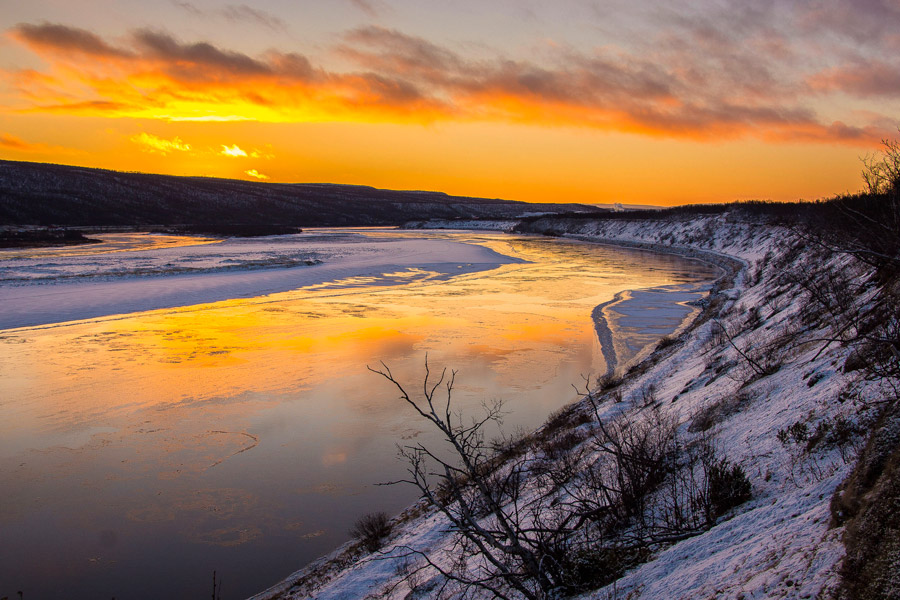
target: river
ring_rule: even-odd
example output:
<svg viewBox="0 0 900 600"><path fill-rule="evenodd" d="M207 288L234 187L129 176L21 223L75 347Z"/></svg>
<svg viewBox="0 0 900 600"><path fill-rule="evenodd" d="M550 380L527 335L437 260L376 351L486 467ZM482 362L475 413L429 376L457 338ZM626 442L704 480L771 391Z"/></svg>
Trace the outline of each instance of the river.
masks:
<svg viewBox="0 0 900 600"><path fill-rule="evenodd" d="M453 400L463 414L477 414L483 402L505 401L505 432L538 427L549 413L577 398L574 389L608 368L591 312L619 295L655 299L608 320L622 362L676 327L694 311L686 302L702 295L717 272L706 264L674 256L549 238L475 232L423 232L380 230L324 230L260 240L217 240L116 234L91 247L0 253L0 538L0 596L35 598L198 598L210 595L212 574L216 570L223 600L243 598L261 590L345 541L355 518L378 509L394 514L417 498L412 487L375 485L402 477L405 467L396 457L398 443L436 444L436 438L398 398L397 390L366 368L384 363L413 389L421 386L426 353L432 369L458 370ZM661 313L652 328L641 325Z"/></svg>

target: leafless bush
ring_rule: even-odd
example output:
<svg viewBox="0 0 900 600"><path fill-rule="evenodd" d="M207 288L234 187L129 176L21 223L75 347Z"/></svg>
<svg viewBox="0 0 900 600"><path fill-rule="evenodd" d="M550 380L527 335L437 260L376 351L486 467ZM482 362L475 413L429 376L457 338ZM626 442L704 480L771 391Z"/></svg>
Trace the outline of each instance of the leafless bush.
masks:
<svg viewBox="0 0 900 600"><path fill-rule="evenodd" d="M622 378L612 374L605 374L598 377L597 382L597 386L601 392L606 392L618 387L622 382Z"/></svg>
<svg viewBox="0 0 900 600"><path fill-rule="evenodd" d="M416 486L427 501L443 513L456 533L461 566L468 558L478 562L481 567L469 572L463 565L458 569L449 569L434 561L424 552L411 550L449 581L453 581L464 589L482 589L499 598L508 598L515 593L531 600L537 600L554 590L565 586L565 575L547 550L568 535L570 519L563 515L557 519L557 510L546 510L541 497L524 500L520 494L527 458L519 458L510 465L498 465L484 439L484 426L498 422L502 413L500 404L487 407L483 416L468 423L453 411L451 399L455 372L448 376L446 369L433 381L426 358L424 383L421 396L414 399L396 379L385 364L381 370L372 370L392 383L400 393L400 398L419 415L441 432L453 459L443 458L441 454L421 445L407 446L401 450L401 456L407 461L410 478L404 481Z"/></svg>
<svg viewBox="0 0 900 600"><path fill-rule="evenodd" d="M595 462L598 486L604 490L614 490L617 496L610 505L620 508L622 518L626 519L645 512L647 497L665 478L673 463L676 446L677 422L663 413L658 407L652 405L639 420L626 415L609 424L599 423L595 441L596 448L606 460Z"/></svg>
<svg viewBox="0 0 900 600"><path fill-rule="evenodd" d="M373 513L368 513L360 517L349 531L350 535L362 542L366 549L373 553L381 547L383 539L389 535L391 531L391 525L390 520L387 514L383 512L375 512Z"/></svg>
<svg viewBox="0 0 900 600"><path fill-rule="evenodd" d="M500 461L493 447L483 441L483 428L500 417L500 406L487 407L485 415L468 423L450 407L454 376L444 372L432 382L427 363L421 397L411 397L386 366L376 372L398 388L401 399L441 432L454 458L420 445L403 447L401 455L408 463L409 482L417 487L425 499L443 513L455 534L452 552L456 562L450 567L421 550L399 548L439 575L462 597L477 589L499 598L522 597L535 600L573 594L619 577L624 570L647 558L655 548L696 534L711 526L726 502L716 498L744 498L730 492L723 479L739 474L711 450L691 453L679 438L679 422L661 408L651 387L642 389L643 407L627 411L606 423L600 419L599 402L590 391L585 395L595 414L588 444L582 440L587 428L553 431L540 438L523 453L513 453L508 460Z"/></svg>
<svg viewBox="0 0 900 600"><path fill-rule="evenodd" d="M489 445L496 462L501 462L509 460L515 457L520 456L526 452L532 440L528 432L521 428L517 428L512 434L508 435L501 434L501 437L493 439Z"/></svg>
<svg viewBox="0 0 900 600"><path fill-rule="evenodd" d="M561 431L568 431L591 421L592 417L589 411L583 409L580 405L575 404L562 407L552 413L547 419L540 431L540 435L545 437L552 436Z"/></svg>
<svg viewBox="0 0 900 600"><path fill-rule="evenodd" d="M720 423L732 415L738 413L749 404L751 398L746 392L740 392L735 394L726 396L710 404L699 411L695 414L689 427L689 432L703 432L708 430Z"/></svg>
<svg viewBox="0 0 900 600"><path fill-rule="evenodd" d="M709 465L706 476L708 495L708 503L712 516L716 518L751 498L751 485L743 468L739 465L730 463L726 458L712 461Z"/></svg>
<svg viewBox="0 0 900 600"><path fill-rule="evenodd" d="M771 343L770 339L761 332L753 332L744 336L744 341L738 344L736 340L738 336L730 334L725 324L717 320L713 325L718 327L728 343L740 357L745 368L742 372L729 376L734 377L743 385L747 385L757 379L773 374L781 368L783 360L782 353L784 347Z"/></svg>
<svg viewBox="0 0 900 600"><path fill-rule="evenodd" d="M678 341L677 337L673 335L666 335L657 343L656 350L661 350L675 345Z"/></svg>
<svg viewBox="0 0 900 600"><path fill-rule="evenodd" d="M648 407L658 405L658 400L656 392L656 387L653 383L649 383L641 387L638 398L636 399L642 407Z"/></svg>

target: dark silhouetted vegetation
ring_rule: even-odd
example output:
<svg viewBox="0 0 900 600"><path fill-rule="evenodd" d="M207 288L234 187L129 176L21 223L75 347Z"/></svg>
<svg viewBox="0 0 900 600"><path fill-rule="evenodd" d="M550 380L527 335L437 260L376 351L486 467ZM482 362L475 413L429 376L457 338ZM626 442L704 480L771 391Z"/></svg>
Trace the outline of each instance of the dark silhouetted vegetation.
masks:
<svg viewBox="0 0 900 600"><path fill-rule="evenodd" d="M487 405L485 414L470 420L454 411L451 398L456 375L444 370L434 379L426 361L425 380L418 397L411 396L386 365L374 371L396 386L402 400L440 432L447 447L441 449L415 445L401 448L410 477L403 481L417 487L423 499L444 514L457 538L453 544L456 564L472 559L478 568L451 568L422 548L397 547L391 555L413 559L455 585L464 598L470 590L480 590L499 598L522 597L535 600L579 593L616 580L628 569L647 560L659 548L710 529L719 517L750 497L750 484L742 468L721 457L709 443L686 444L680 437L678 421L661 410L652 387L642 392L643 409L608 420L601 419L600 400L587 391L586 399L594 414L568 409L559 412L534 436L515 436L504 443L485 443L485 428L501 420L502 404Z"/></svg>
<svg viewBox="0 0 900 600"><path fill-rule="evenodd" d="M0 248L33 247L98 243L100 240L92 239L84 236L81 232L62 228L42 228L38 229L8 230L0 232Z"/></svg>
<svg viewBox="0 0 900 600"><path fill-rule="evenodd" d="M595 211L592 207L573 204L533 204L503 200L453 196L437 192L383 190L364 186L306 183L285 184L198 177L183 177L138 173L129 173L52 164L0 161L0 224L15 224L71 226L79 225L166 226L190 224L194 227L225 227L274 226L290 228L321 226L398 225L411 220L446 219L512 218L537 211L551 213L576 210ZM214 230L197 231L203 233L218 232Z"/></svg>
<svg viewBox="0 0 900 600"><path fill-rule="evenodd" d="M350 531L350 535L357 539L363 544L365 548L371 552L378 550L381 546L384 538L390 534L391 530L391 523L387 514L383 512L366 513L356 521Z"/></svg>

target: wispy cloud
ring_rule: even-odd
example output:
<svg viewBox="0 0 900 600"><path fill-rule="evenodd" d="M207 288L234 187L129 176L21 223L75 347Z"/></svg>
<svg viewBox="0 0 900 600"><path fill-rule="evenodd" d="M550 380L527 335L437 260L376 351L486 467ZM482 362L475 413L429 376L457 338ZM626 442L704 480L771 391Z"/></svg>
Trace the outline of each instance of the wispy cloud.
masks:
<svg viewBox="0 0 900 600"><path fill-rule="evenodd" d="M184 142L177 136L170 140L166 139L144 132L131 137L131 141L141 146L144 151L166 155L175 152L188 152L192 150L191 145Z"/></svg>
<svg viewBox="0 0 900 600"><path fill-rule="evenodd" d="M281 33L287 32L288 28L284 20L268 12L243 4L230 4L220 8L210 10L201 8L190 2L179 0L172 0L173 5L194 16L207 18L211 17L220 18L235 23L245 24L249 22L255 23L273 31Z"/></svg>
<svg viewBox="0 0 900 600"><path fill-rule="evenodd" d="M349 0L351 4L371 17L375 17L379 15L379 11L376 7L375 3L371 0Z"/></svg>
<svg viewBox="0 0 900 600"><path fill-rule="evenodd" d="M260 180L264 180L271 179L267 175L260 173L255 169L251 169L244 172L247 175L253 178Z"/></svg>
<svg viewBox="0 0 900 600"><path fill-rule="evenodd" d="M34 149L34 146L17 137L4 133L0 134L0 147L12 150L23 151L30 151Z"/></svg>
<svg viewBox="0 0 900 600"><path fill-rule="evenodd" d="M863 68L806 66L801 58L810 52L777 30L766 28L783 8L777 2L739 9L738 22L730 23L724 13L664 15L672 25L644 45L603 47L589 52L564 46L547 47L540 60L512 59L501 55L474 59L448 47L392 29L370 26L344 33L334 50L354 68L343 73L315 66L305 55L274 50L255 57L203 42L183 43L162 30L136 30L116 45L89 31L55 24L19 25L9 35L43 57L51 66L49 73L16 73L21 98L30 110L116 115L173 120L360 121L432 122L441 120L488 121L574 126L678 138L715 139L751 136L767 140L870 144L886 136L884 114L864 118L853 112L825 118L818 109L823 95L845 93L861 99L872 95L900 99L900 87L892 62L871 62Z"/></svg>

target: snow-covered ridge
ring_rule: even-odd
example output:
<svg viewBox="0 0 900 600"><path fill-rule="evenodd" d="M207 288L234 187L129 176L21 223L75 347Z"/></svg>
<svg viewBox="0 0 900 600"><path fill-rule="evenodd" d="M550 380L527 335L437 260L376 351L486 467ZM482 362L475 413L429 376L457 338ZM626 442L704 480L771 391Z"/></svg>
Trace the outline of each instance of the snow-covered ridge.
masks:
<svg viewBox="0 0 900 600"><path fill-rule="evenodd" d="M597 411L582 399L570 412L608 421L624 415L640 420L650 404L679 423L679 431L687 442L707 439L723 457L742 467L752 486L752 499L725 513L711 528L673 544L657 547L649 561L630 569L611 585L584 594L582 598L821 598L837 585L839 564L843 554L842 527L830 527L829 500L852 468L862 426L870 416L868 399L879 392L873 385L843 371L850 349L820 341L828 337L829 320L817 313L798 278L819 272L858 278L863 276L845 255L818 255L783 227L731 220L726 214L679 220L621 220L599 221L553 219L531 222L532 231L598 242L636 246L694 256L727 267L727 273L706 304L706 309L679 339L665 343L610 391L596 390ZM403 546L428 554L437 563L449 565L456 557L446 517L420 502L398 517L380 552L369 553L352 541L252 600L283 598L431 598L441 590L449 597L492 597L491 593L442 586L442 577L427 569L418 571L395 548ZM825 435L835 423L844 423L851 433L835 442ZM581 448L590 457L590 422L571 426L583 432ZM541 436L565 434L538 431L525 453L539 456ZM811 442L819 431L823 439Z"/></svg>

